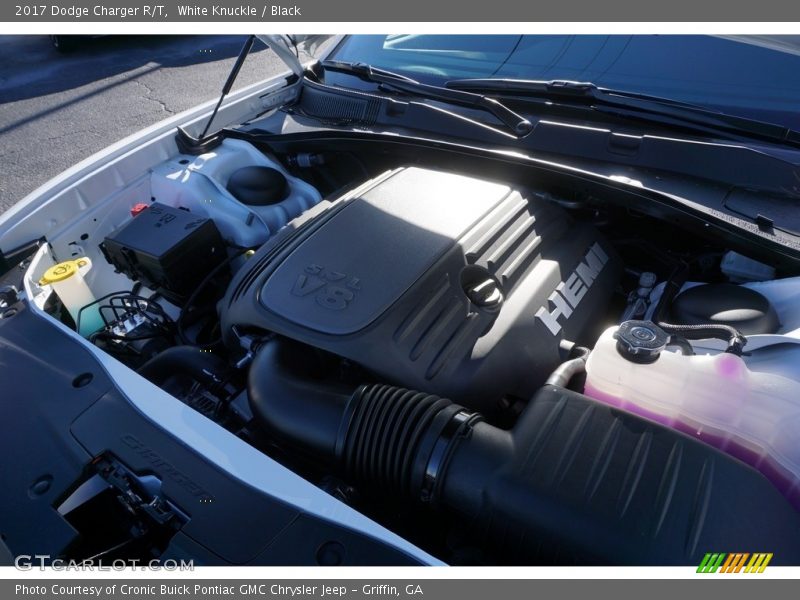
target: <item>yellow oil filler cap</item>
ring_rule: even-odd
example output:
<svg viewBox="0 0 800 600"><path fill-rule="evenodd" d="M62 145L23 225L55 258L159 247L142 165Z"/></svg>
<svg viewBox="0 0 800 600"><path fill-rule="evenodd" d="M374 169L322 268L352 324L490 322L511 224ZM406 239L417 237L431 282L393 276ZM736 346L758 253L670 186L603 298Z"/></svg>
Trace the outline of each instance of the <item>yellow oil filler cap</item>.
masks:
<svg viewBox="0 0 800 600"><path fill-rule="evenodd" d="M51 267L44 273L39 282L40 285L48 285L60 282L70 278L79 273L80 268L84 267L90 262L85 259L80 259L72 260L59 263Z"/></svg>

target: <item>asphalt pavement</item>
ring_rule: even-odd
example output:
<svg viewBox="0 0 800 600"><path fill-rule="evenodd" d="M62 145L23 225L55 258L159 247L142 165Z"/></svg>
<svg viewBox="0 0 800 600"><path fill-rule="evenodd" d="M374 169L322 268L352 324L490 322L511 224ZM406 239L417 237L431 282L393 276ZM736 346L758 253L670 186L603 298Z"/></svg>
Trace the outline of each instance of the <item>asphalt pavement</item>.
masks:
<svg viewBox="0 0 800 600"><path fill-rule="evenodd" d="M242 35L206 36L113 36L83 39L73 52L61 55L51 46L48 36L5 36L0 36L0 214L46 181L95 152L145 127L217 96L246 37ZM260 42L256 42L251 54L241 70L234 90L287 69L285 65Z"/></svg>

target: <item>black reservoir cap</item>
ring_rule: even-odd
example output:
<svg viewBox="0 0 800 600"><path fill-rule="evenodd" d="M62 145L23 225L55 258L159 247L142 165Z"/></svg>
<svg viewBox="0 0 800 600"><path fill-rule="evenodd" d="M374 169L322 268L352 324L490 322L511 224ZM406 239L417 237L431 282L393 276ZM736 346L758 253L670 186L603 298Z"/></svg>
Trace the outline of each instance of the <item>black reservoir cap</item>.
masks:
<svg viewBox="0 0 800 600"><path fill-rule="evenodd" d="M267 206L279 203L286 199L291 191L286 178L281 172L274 168L263 166L247 166L239 169L232 174L227 184L227 190L242 203L251 206Z"/></svg>
<svg viewBox="0 0 800 600"><path fill-rule="evenodd" d="M669 342L671 336L651 321L637 320L629 320L622 323L613 336L617 341L616 347L621 356L632 362L639 364L650 364L656 361Z"/></svg>

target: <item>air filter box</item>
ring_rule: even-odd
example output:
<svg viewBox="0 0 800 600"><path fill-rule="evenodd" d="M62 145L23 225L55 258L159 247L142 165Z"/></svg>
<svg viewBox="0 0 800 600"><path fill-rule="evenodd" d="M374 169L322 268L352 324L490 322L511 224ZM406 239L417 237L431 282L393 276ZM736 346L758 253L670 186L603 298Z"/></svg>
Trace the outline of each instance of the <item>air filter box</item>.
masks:
<svg viewBox="0 0 800 600"><path fill-rule="evenodd" d="M153 203L129 222L106 237L100 247L108 262L131 279L159 292L168 300L181 306L211 269L220 264L226 258L225 245L213 220L159 203Z"/></svg>

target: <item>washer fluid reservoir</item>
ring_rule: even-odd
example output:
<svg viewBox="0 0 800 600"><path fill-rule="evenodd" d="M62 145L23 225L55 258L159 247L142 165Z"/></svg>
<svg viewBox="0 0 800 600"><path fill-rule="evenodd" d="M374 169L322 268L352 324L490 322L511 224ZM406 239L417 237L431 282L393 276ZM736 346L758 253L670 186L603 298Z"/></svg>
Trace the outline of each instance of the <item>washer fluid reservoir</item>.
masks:
<svg viewBox="0 0 800 600"><path fill-rule="evenodd" d="M87 257L80 258L59 263L49 268L40 279L39 284L43 286L50 286L60 299L74 321L78 325L80 335L86 337L103 327L104 323L92 292L83 277L92 266L91 260Z"/></svg>
<svg viewBox="0 0 800 600"><path fill-rule="evenodd" d="M687 355L665 349L670 336L651 322L628 321L603 333L587 360L585 394L602 402L671 427L719 448L758 469L775 484L796 508L800 511L800 382L774 374L750 370L741 357L730 353Z"/></svg>

